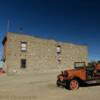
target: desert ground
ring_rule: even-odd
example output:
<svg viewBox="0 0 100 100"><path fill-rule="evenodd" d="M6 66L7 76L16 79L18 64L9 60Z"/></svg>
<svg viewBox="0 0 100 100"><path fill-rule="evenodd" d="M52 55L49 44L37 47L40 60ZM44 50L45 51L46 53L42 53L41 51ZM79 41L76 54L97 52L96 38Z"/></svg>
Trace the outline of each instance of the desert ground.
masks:
<svg viewBox="0 0 100 100"><path fill-rule="evenodd" d="M81 87L77 90L71 91L64 88L58 88L56 85L56 77L58 73L59 72L46 72L44 73L36 73L24 74L26 73L20 74L14 74L10 75L4 74L5 75L0 75L0 100L99 100L100 98L100 85L95 86L91 86Z"/></svg>

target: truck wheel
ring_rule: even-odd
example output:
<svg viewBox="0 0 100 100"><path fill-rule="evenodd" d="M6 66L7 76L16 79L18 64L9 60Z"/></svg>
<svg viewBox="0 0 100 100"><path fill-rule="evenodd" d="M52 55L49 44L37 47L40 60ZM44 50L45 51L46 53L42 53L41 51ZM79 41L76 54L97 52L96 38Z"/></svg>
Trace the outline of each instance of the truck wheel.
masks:
<svg viewBox="0 0 100 100"><path fill-rule="evenodd" d="M71 81L70 79L69 86L70 91L71 90L75 90L79 88L79 84L78 80L74 79L72 79Z"/></svg>

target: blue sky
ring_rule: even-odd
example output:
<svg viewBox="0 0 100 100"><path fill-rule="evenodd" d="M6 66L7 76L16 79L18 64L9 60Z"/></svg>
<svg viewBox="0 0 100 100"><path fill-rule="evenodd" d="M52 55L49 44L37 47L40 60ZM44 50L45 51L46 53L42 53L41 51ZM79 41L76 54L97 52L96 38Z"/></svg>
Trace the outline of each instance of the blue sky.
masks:
<svg viewBox="0 0 100 100"><path fill-rule="evenodd" d="M29 35L37 36L43 38L50 39L54 39L58 41L71 42L71 43L80 44L86 44L89 48L89 60L96 60L100 59L100 38L99 40L100 34L100 1L98 0L0 0L0 52L0 58L2 55L2 45L1 43L3 38L6 34L7 28L7 23L8 19L10 22L10 26L9 31L16 32L18 32L20 35L20 28L22 28L22 30L21 32L26 34Z"/></svg>

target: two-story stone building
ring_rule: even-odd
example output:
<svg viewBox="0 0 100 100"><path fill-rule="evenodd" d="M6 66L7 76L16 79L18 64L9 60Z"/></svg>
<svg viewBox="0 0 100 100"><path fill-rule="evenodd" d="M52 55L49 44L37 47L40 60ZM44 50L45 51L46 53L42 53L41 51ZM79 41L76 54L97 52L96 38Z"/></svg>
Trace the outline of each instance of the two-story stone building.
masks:
<svg viewBox="0 0 100 100"><path fill-rule="evenodd" d="M3 59L4 57L4 62L7 68L7 70L12 71L14 70L19 71L21 69L26 70L24 69L35 71L44 71L60 69L73 68L74 62L87 62L88 58L88 50L87 46L83 45L77 45L70 43L57 42L54 40L48 40L35 37L22 34L19 34L8 32L6 36L4 38L3 43L2 41L4 48L4 54Z"/></svg>

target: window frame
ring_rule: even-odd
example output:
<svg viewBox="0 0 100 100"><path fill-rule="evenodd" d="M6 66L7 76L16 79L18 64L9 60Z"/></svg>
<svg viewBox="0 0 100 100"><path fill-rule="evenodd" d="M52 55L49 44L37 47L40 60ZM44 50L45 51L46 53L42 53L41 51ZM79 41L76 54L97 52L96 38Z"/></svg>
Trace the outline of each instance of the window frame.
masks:
<svg viewBox="0 0 100 100"><path fill-rule="evenodd" d="M26 52L27 50L27 42L23 41L21 41L20 44L20 48L21 52ZM23 45L25 46L22 46Z"/></svg>
<svg viewBox="0 0 100 100"><path fill-rule="evenodd" d="M27 68L27 60L25 59L21 59L20 61L21 63L20 68L25 69Z"/></svg>
<svg viewBox="0 0 100 100"><path fill-rule="evenodd" d="M56 52L57 54L61 54L62 50L61 44L60 46L59 43L56 47Z"/></svg>

